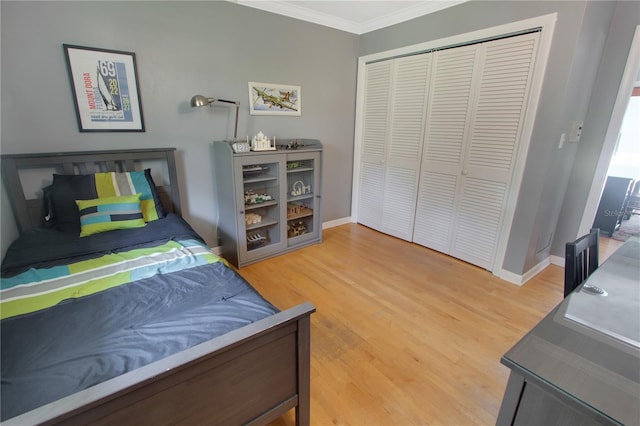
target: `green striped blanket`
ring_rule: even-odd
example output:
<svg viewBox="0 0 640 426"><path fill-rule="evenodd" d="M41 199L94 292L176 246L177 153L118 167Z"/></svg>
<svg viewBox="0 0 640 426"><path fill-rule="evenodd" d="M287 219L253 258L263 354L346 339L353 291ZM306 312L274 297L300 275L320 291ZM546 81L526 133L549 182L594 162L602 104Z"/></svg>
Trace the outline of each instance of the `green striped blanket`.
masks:
<svg viewBox="0 0 640 426"><path fill-rule="evenodd" d="M0 279L0 319L32 312L53 306L66 299L81 297L134 281L160 274L166 274L224 260L212 252L206 245L196 240L183 240L181 241L170 241L160 246L130 250L122 253L110 254L97 258L49 268L37 269L33 268L13 277Z"/></svg>

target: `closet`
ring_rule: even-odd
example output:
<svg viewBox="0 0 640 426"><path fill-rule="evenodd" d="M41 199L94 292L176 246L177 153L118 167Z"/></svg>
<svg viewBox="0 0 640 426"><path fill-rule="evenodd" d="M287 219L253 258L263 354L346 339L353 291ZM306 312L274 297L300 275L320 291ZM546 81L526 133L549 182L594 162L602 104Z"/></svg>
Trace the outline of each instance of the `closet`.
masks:
<svg viewBox="0 0 640 426"><path fill-rule="evenodd" d="M537 49L539 32L525 34L366 64L357 221L380 231L445 253L487 269L492 267L500 235L526 108Z"/></svg>

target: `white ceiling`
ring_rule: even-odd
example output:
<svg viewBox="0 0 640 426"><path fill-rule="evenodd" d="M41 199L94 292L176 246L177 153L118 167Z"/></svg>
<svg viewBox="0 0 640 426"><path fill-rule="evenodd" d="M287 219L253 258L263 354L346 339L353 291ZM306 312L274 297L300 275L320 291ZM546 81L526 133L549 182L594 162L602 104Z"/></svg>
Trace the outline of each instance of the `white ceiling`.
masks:
<svg viewBox="0 0 640 426"><path fill-rule="evenodd" d="M229 0L241 5L255 8L274 13L291 17L357 34L362 34L402 22L459 4L469 0L421 0L415 1L393 0L272 0Z"/></svg>

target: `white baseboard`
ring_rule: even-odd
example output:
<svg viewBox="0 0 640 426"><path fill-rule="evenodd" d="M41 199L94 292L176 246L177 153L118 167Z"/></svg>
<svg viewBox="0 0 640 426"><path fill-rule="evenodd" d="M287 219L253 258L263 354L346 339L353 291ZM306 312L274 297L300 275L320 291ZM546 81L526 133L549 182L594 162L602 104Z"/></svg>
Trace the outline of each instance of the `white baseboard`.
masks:
<svg viewBox="0 0 640 426"><path fill-rule="evenodd" d="M517 285L521 286L547 267L552 264L564 267L564 258L552 255L533 267L524 274L522 276L509 271L502 269L493 273L495 275L504 280ZM322 229L328 229L353 222L351 216L342 218L322 223ZM212 247L215 254L221 255L221 247Z"/></svg>
<svg viewBox="0 0 640 426"><path fill-rule="evenodd" d="M326 229L338 226L352 222L351 221L351 217L344 217L346 218L337 219L332 221L324 222L322 225L322 229ZM217 247L212 247L212 251L216 254L220 256L221 254L221 247L219 246L215 246Z"/></svg>
<svg viewBox="0 0 640 426"><path fill-rule="evenodd" d="M344 217L346 218L342 218L322 223L322 229L326 229L342 225L349 223L351 223L351 217Z"/></svg>
<svg viewBox="0 0 640 426"><path fill-rule="evenodd" d="M565 258L560 256L551 255L550 258L550 263L554 265L559 266L564 268L565 264Z"/></svg>
<svg viewBox="0 0 640 426"><path fill-rule="evenodd" d="M530 269L525 273L521 275L516 274L512 272L501 269L493 273L495 275L502 279L514 284L521 286L525 284L528 281L551 264L549 256L548 257Z"/></svg>

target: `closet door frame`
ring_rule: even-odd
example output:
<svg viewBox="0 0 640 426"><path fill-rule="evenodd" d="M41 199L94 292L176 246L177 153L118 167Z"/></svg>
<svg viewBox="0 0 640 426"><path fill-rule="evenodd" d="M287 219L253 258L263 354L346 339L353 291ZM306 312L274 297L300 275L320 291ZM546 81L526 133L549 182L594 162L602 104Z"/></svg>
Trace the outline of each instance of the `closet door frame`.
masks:
<svg viewBox="0 0 640 426"><path fill-rule="evenodd" d="M358 212L358 196L363 128L363 113L365 77L367 63L383 60L405 55L412 55L447 46L461 45L476 41L483 41L538 28L541 30L535 67L533 73L519 147L517 152L503 220L495 256L491 270L494 275L519 285L524 282L521 277L503 269L503 265L509 233L513 222L518 193L520 188L541 91L544 74L546 69L554 30L557 19L557 13L550 14L449 37L360 57L358 61L358 67L353 169L351 222L357 222Z"/></svg>

